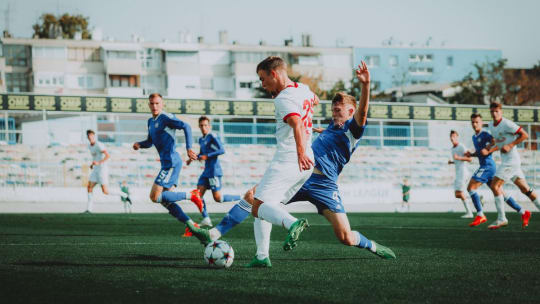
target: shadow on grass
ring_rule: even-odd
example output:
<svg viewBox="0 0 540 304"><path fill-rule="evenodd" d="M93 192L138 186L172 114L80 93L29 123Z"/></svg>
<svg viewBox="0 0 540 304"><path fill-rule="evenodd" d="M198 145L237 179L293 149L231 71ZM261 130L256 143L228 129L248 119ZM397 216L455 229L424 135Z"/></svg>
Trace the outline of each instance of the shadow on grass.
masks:
<svg viewBox="0 0 540 304"><path fill-rule="evenodd" d="M34 233L0 233L0 236L21 236L40 237L44 236L51 237L124 237L127 235L125 234L119 234L115 235L111 234L56 234Z"/></svg>
<svg viewBox="0 0 540 304"><path fill-rule="evenodd" d="M154 268L195 269L214 270L218 270L218 268L213 267L206 265L185 265L163 264L137 264L115 263L97 263L93 264L89 263L78 263L59 261L41 261L37 262L25 262L13 263L12 265L22 266L45 267L59 267L63 266L68 267L93 267L97 268L108 267L123 267L146 268Z"/></svg>

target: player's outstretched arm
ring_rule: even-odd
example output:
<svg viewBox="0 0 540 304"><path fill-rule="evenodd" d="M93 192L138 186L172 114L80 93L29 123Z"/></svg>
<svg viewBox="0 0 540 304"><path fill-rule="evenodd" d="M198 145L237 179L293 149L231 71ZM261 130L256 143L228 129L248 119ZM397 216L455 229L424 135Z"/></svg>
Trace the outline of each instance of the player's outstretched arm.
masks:
<svg viewBox="0 0 540 304"><path fill-rule="evenodd" d="M298 162L300 171L309 170L314 164L312 160L306 155L305 142L304 138L305 130L304 126L300 117L296 115L293 115L288 117L286 121L293 130L296 145L296 149L298 158Z"/></svg>
<svg viewBox="0 0 540 304"><path fill-rule="evenodd" d="M152 141L150 135L148 135L146 140L139 142L135 142L133 145L133 149L136 150L140 149L141 148L150 148L152 145Z"/></svg>
<svg viewBox="0 0 540 304"><path fill-rule="evenodd" d="M362 85L360 101L359 105L354 115L354 119L360 128L366 124L369 105L370 87L370 74L366 64L363 60L356 71L356 76Z"/></svg>
<svg viewBox="0 0 540 304"><path fill-rule="evenodd" d="M207 154L207 157L212 157L221 155L225 153L225 150L223 145L219 139L219 138L212 136L212 140L215 145L216 145L217 148L218 149Z"/></svg>
<svg viewBox="0 0 540 304"><path fill-rule="evenodd" d="M185 136L186 144L186 148L188 157L193 160L197 160L197 154L192 150L193 140L191 129L190 125L175 117L167 117L166 125L171 128L181 130L183 130Z"/></svg>

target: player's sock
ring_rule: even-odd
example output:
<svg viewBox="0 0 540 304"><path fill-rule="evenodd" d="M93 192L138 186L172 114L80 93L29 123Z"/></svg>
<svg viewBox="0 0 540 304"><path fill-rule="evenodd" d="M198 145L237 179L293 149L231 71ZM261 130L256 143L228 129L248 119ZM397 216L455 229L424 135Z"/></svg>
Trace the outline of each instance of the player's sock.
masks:
<svg viewBox="0 0 540 304"><path fill-rule="evenodd" d="M163 191L160 197L161 199L160 201L159 197L157 203L166 202L173 202L185 200L187 196L185 192L179 192L167 191Z"/></svg>
<svg viewBox="0 0 540 304"><path fill-rule="evenodd" d="M472 213L468 205L467 200L468 199L461 199L462 202L466 210L467 215L468 214L472 214Z"/></svg>
<svg viewBox="0 0 540 304"><path fill-rule="evenodd" d="M525 209L520 206L511 196L505 196L504 199L505 202L513 209L521 214L523 214L525 211Z"/></svg>
<svg viewBox="0 0 540 304"><path fill-rule="evenodd" d="M186 222L190 221L192 222L188 216L184 213L180 206L173 201L170 201L171 197L173 199L180 196L176 196L173 194L181 193L183 192L176 192L166 191L161 194L158 198L157 202L162 204L165 208L169 210L169 213L180 221L184 223L189 224ZM185 198L185 193L183 193L184 195L184 200ZM169 195L164 195L167 194Z"/></svg>
<svg viewBox="0 0 540 304"><path fill-rule="evenodd" d="M239 195L232 195L226 194L222 196L220 203L227 202L229 202L241 200L241 196Z"/></svg>
<svg viewBox="0 0 540 304"><path fill-rule="evenodd" d="M92 211L93 203L93 193L89 192L88 195L87 207L87 211L90 212Z"/></svg>
<svg viewBox="0 0 540 304"><path fill-rule="evenodd" d="M243 199L233 206L221 221L215 228L219 232L219 236L216 239L220 237L226 233L235 226L240 223L244 221L249 215L251 211L251 205Z"/></svg>
<svg viewBox="0 0 540 304"><path fill-rule="evenodd" d="M474 191L469 191L469 194L474 205L476 210L477 210L477 214L478 216L482 216L484 215L480 198L478 194Z"/></svg>
<svg viewBox="0 0 540 304"><path fill-rule="evenodd" d="M373 243L363 235L357 231L352 231L353 235L355 235L356 238L354 246L365 249L368 249L372 251L372 252L376 252L376 248L374 248Z"/></svg>
<svg viewBox="0 0 540 304"><path fill-rule="evenodd" d="M203 209L201 213L202 217L205 218L209 217L207 210L207 206L205 201L204 199L202 200L203 204Z"/></svg>
<svg viewBox="0 0 540 304"><path fill-rule="evenodd" d="M502 195L500 195L495 197L495 204L498 214L498 220L505 221L506 219L504 207L504 196Z"/></svg>
<svg viewBox="0 0 540 304"><path fill-rule="evenodd" d="M539 198L535 198L537 199L533 200L533 202L539 211L540 209L540 203Z"/></svg>
<svg viewBox="0 0 540 304"><path fill-rule="evenodd" d="M298 219L294 217L278 204L263 203L258 210L258 217L271 223L275 225L283 226L287 231L296 220Z"/></svg>
<svg viewBox="0 0 540 304"><path fill-rule="evenodd" d="M257 248L257 259L262 260L269 257L270 236L272 228L272 224L266 221L262 220L258 218L255 218L254 223L254 232Z"/></svg>

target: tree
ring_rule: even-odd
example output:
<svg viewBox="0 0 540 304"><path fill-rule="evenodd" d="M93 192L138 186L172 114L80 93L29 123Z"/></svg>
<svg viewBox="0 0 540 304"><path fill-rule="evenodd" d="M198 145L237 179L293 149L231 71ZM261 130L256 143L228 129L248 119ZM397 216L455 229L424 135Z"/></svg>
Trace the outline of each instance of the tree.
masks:
<svg viewBox="0 0 540 304"><path fill-rule="evenodd" d="M60 37L67 39L74 39L76 34L80 31L82 39L91 39L91 35L88 29L88 18L81 15L70 15L66 13L59 17L57 17L52 14L47 13L42 15L37 23L33 25L34 37L39 38L45 38L54 39Z"/></svg>
<svg viewBox="0 0 540 304"><path fill-rule="evenodd" d="M505 95L505 101L507 104L520 105L525 105L539 101L540 101L540 62L531 69L507 69L504 73L506 86L508 89Z"/></svg>
<svg viewBox="0 0 540 304"><path fill-rule="evenodd" d="M475 63L474 66L475 71L469 73L460 81L453 85L459 88L459 92L454 96L450 98L450 103L471 104L485 104L496 101L501 102L505 102L504 98L507 91L507 85L505 81L504 72L507 60L505 59L500 59L495 62Z"/></svg>
<svg viewBox="0 0 540 304"><path fill-rule="evenodd" d="M319 83L323 77L319 75L315 77L303 75L298 73L294 71L290 68L288 68L287 72L290 79L295 82L300 82L310 87L310 90L314 92L317 96L321 96L325 92L319 88ZM255 87L255 98L272 98L271 94L262 88L262 86Z"/></svg>

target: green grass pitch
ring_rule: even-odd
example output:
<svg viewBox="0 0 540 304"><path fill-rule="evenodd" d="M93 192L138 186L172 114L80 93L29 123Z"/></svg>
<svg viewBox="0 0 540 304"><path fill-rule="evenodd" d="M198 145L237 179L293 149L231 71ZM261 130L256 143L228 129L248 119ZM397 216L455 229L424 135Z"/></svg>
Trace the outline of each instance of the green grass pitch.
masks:
<svg viewBox="0 0 540 304"><path fill-rule="evenodd" d="M383 260L364 250L340 245L324 218L315 214L295 214L307 217L311 225L301 236L298 247L287 253L280 247L287 233L284 229L274 226L271 247L272 269L247 269L243 267L255 254L252 219L238 226L223 238L235 248L235 260L231 269L211 269L204 263L202 247L195 238L180 238L185 226L166 214L0 214L0 292L3 303L78 303L82 302L103 303L336 303L540 303L540 216L533 214L529 229L522 230L519 214L508 213L510 225L497 231L488 231L486 223L473 229L466 226L470 220L460 219L458 214L375 214L348 214L352 227L372 239L393 249L398 258L394 260ZM213 214L216 224L223 214ZM491 221L495 214L486 214Z"/></svg>

